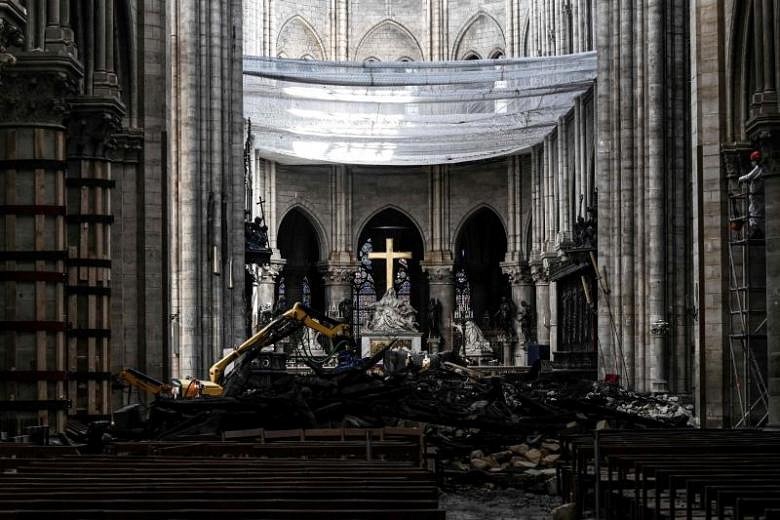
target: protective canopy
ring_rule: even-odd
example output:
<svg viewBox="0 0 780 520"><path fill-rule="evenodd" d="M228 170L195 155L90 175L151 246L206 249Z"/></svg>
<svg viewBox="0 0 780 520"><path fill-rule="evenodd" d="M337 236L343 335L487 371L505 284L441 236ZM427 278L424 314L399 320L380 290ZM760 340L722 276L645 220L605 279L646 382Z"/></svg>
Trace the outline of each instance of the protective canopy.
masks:
<svg viewBox="0 0 780 520"><path fill-rule="evenodd" d="M466 162L519 153L540 142L572 107L575 98L589 89L596 78L597 63L595 52L556 57L425 63L344 63L246 57L244 61L245 116L251 118L256 147L264 158L288 164L334 163L372 165L427 165Z"/></svg>

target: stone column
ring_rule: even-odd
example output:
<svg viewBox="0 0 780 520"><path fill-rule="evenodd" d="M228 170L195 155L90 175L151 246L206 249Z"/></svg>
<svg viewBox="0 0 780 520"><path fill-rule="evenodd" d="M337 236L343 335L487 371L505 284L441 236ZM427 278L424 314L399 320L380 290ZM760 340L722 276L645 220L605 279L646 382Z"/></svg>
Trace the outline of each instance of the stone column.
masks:
<svg viewBox="0 0 780 520"><path fill-rule="evenodd" d="M276 283L283 267L284 262L279 260L273 260L270 264L261 265L251 264L249 267L253 286L251 307L252 311L251 320L251 332L254 333L258 331L262 323L261 319L264 312L273 310L275 302L275 291Z"/></svg>
<svg viewBox="0 0 780 520"><path fill-rule="evenodd" d="M274 29L274 15L273 8L274 2L271 0L262 0L263 4L262 17L263 15L262 42L262 47L263 55L267 57L276 57L276 47L275 49L276 35Z"/></svg>
<svg viewBox="0 0 780 520"><path fill-rule="evenodd" d="M535 287L536 310L536 330L537 342L541 345L550 346L550 284L548 276L544 269L539 264L532 266L532 275Z"/></svg>
<svg viewBox="0 0 780 520"><path fill-rule="evenodd" d="M665 253L664 248L665 201L664 184L665 175L664 160L664 70L663 53L664 37L663 2L655 1L648 6L648 101L649 105L648 118L648 181L647 190L648 212L648 243L654 246L649 248L648 260L648 311L651 331L656 331L651 336L650 382L652 391L665 392L668 388L666 368L667 364L666 348L667 344L667 330L663 325L666 321Z"/></svg>
<svg viewBox="0 0 780 520"><path fill-rule="evenodd" d="M336 56L334 56L336 61L345 61L349 59L348 52L349 36L348 32L349 28L348 22L349 18L348 16L349 2L346 0L335 0L335 7L336 11L335 15L336 29Z"/></svg>
<svg viewBox="0 0 780 520"><path fill-rule="evenodd" d="M320 269L324 280L325 292L325 311L329 316L346 320L351 320L352 316L340 316L338 306L343 300L353 300L352 288L352 284L357 265L353 263L328 263L321 264Z"/></svg>
<svg viewBox="0 0 780 520"><path fill-rule="evenodd" d="M19 53L9 48L18 62L0 71L2 86L0 97L0 203L3 207L0 224L4 231L0 240L0 280L4 281L4 289L0 296L0 333L4 354L0 359L0 370L27 375L17 378L6 374L0 401L19 400L61 402L60 406L51 404L17 414L21 424L47 424L58 432L64 429L68 398L75 401L75 395L69 395L63 379L49 382L45 373L66 374L66 313L65 302L67 245L66 220L66 133L64 123L68 110L66 98L77 93L82 71L78 63L69 56L56 56L41 52Z"/></svg>
<svg viewBox="0 0 780 520"><path fill-rule="evenodd" d="M444 350L451 351L453 346L453 332L452 321L454 312L455 300L454 274L452 264L434 264L424 263L422 267L423 271L428 275L429 289L429 298L436 299L441 303L441 329L442 339L444 343Z"/></svg>
<svg viewBox="0 0 780 520"><path fill-rule="evenodd" d="M559 225L557 241L560 244L568 244L571 240L572 221L571 219L573 204L571 200L571 195L570 185L573 173L569 171L569 166L568 157L570 152L568 143L567 134L568 124L565 115L558 120L558 137L557 142L558 146L557 167L556 174L557 174Z"/></svg>
<svg viewBox="0 0 780 520"><path fill-rule="evenodd" d="M501 266L504 274L506 274L511 285L512 299L516 309L519 310L522 306L522 302L526 302L533 310L535 306L535 289L533 280L530 273L530 268L526 262L504 262ZM527 366L528 361L527 345L533 338L524 336L518 316L515 316L514 329L515 342L513 351L511 353L510 359L506 359L506 352L505 355L505 364L517 366Z"/></svg>

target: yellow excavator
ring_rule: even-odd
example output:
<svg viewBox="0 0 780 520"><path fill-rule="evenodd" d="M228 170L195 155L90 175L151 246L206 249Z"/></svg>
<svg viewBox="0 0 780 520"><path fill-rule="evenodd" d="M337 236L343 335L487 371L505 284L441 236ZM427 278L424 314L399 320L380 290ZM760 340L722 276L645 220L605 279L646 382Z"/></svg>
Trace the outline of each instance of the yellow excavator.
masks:
<svg viewBox="0 0 780 520"><path fill-rule="evenodd" d="M174 379L170 384L162 382L135 369L127 368L120 373L120 379L132 386L158 397L191 399L203 397L219 397L230 394L233 389L241 386L246 382L252 361L260 354L263 348L271 345L291 335L303 327L307 327L317 332L330 343L326 351L331 353L342 352L353 352L355 345L350 325L336 320L307 307L297 302L293 307L274 319L262 329L211 366L207 380L189 379L180 380ZM232 370L226 374L226 370L232 365Z"/></svg>

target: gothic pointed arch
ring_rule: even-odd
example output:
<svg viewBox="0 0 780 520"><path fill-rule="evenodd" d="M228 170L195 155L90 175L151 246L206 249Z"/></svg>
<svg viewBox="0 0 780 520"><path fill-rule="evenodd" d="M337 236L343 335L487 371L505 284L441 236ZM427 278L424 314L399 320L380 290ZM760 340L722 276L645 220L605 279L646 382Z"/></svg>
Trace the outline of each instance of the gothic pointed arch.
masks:
<svg viewBox="0 0 780 520"><path fill-rule="evenodd" d="M407 214L394 207L387 207L373 214L359 229L358 242L360 249L369 241L374 252L386 252L386 241L390 238L393 242L393 251L411 253L411 260L395 260L392 283L399 297L409 302L418 312L418 320L423 320L427 299L427 283L421 267L424 253L424 242L418 226ZM387 287L386 264L384 260L373 260L371 264L377 297L382 297ZM356 254L360 253L358 248Z"/></svg>
<svg viewBox="0 0 780 520"><path fill-rule="evenodd" d="M362 237L362 232L368 224L371 221L381 214L391 210L401 214L413 225L415 230L423 240L423 244L427 244L425 233L423 232L423 228L414 216L406 210L393 204L387 204L376 209L363 218L356 227L356 235L354 236L355 246L359 248L363 243L358 240Z"/></svg>
<svg viewBox="0 0 780 520"><path fill-rule="evenodd" d="M281 224L287 216L296 211L302 214L312 226L315 231L320 257L326 258L329 250L328 237L323 224L310 204L303 202L299 202L287 208L279 217L279 231L281 231Z"/></svg>
<svg viewBox="0 0 780 520"><path fill-rule="evenodd" d="M280 30L276 41L277 56L282 54L295 59L303 59L304 56L309 56L314 59L319 60L324 60L328 58L322 40L313 26L305 19L299 15L295 15L285 21Z"/></svg>
<svg viewBox="0 0 780 520"><path fill-rule="evenodd" d="M382 61L394 61L399 56L403 56L413 61L421 61L425 58L422 48L418 40L408 28L391 19L386 19L369 29L356 46L354 56L355 61L364 62L370 57L375 57ZM389 47L388 42L393 42Z"/></svg>
<svg viewBox="0 0 780 520"><path fill-rule="evenodd" d="M466 277L468 285L472 317L485 332L495 328L496 324L494 318L503 297L510 298L509 284L501 268L501 263L505 257L507 249L507 238L506 229L498 213L488 205L480 205L473 209L463 220L456 235L455 249L456 259L455 265L456 275Z"/></svg>
<svg viewBox="0 0 780 520"><path fill-rule="evenodd" d="M301 207L292 207L280 221L277 243L280 253L285 262L279 282L284 301L276 304L287 308L298 300L319 310L324 307L324 287L318 269L319 264L322 259L321 250L321 241L314 219Z"/></svg>
<svg viewBox="0 0 780 520"><path fill-rule="evenodd" d="M499 22L492 16L484 11L479 11L464 24L456 37L451 55L457 60L463 60L470 51L481 56L489 56L497 50L505 54L506 42L504 32Z"/></svg>

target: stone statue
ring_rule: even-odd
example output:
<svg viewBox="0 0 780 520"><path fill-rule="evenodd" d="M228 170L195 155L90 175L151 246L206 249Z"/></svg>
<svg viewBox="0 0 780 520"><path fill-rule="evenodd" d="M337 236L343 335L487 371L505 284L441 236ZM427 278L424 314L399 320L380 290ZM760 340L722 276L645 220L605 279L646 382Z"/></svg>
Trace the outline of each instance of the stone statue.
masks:
<svg viewBox="0 0 780 520"><path fill-rule="evenodd" d="M511 339L514 335L514 330L513 325L514 321L515 309L514 304L505 296L502 295L498 310L495 316L495 322L497 327L503 335L505 339Z"/></svg>
<svg viewBox="0 0 780 520"><path fill-rule="evenodd" d="M390 287L380 301L370 305L369 308L373 310L373 315L368 324L368 331L375 332L417 332L417 324L415 318L416 311L406 302L398 298L394 289Z"/></svg>
<svg viewBox="0 0 780 520"><path fill-rule="evenodd" d="M462 336L465 353L465 357L474 356L479 356L492 355L493 351L489 342L484 336L483 332L473 320L469 319L462 324L455 324L454 326Z"/></svg>
<svg viewBox="0 0 780 520"><path fill-rule="evenodd" d="M268 228L261 217L255 217L254 222L247 222L245 225L245 231L246 249L249 251L262 251L268 248Z"/></svg>
<svg viewBox="0 0 780 520"><path fill-rule="evenodd" d="M441 337L441 319L442 307L440 301L434 298L431 298L427 309L428 329L428 337Z"/></svg>
<svg viewBox="0 0 780 520"><path fill-rule="evenodd" d="M340 318L345 322L350 323L353 321L354 305L352 299L348 298L344 298L338 305L338 310Z"/></svg>
<svg viewBox="0 0 780 520"><path fill-rule="evenodd" d="M530 305L524 299L520 304L520 308L518 312L518 320L520 324L520 329L526 343L534 341L533 332L534 312Z"/></svg>

